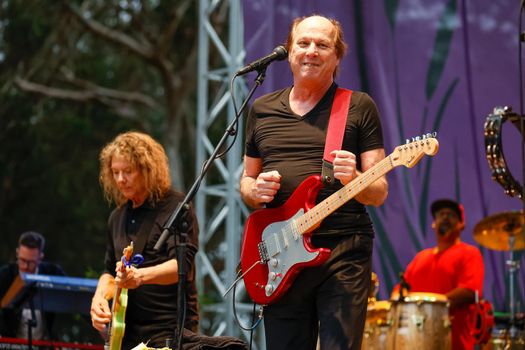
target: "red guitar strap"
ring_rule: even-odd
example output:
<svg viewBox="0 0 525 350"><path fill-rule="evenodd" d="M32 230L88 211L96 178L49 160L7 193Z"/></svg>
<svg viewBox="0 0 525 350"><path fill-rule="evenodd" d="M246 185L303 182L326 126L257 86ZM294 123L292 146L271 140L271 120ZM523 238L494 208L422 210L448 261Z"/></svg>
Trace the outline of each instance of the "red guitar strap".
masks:
<svg viewBox="0 0 525 350"><path fill-rule="evenodd" d="M328 125L323 159L322 166L322 179L325 185L332 185L334 182L333 169L333 162L334 158L330 153L335 150L339 150L342 148L343 138L345 131L346 122L350 105L352 90L343 89L338 87L335 94Z"/></svg>

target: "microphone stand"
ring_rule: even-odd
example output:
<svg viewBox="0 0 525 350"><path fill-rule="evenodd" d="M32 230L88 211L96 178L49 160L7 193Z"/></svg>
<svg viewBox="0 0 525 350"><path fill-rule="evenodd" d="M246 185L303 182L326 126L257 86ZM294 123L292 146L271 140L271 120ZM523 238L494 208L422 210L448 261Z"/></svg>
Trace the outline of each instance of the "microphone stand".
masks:
<svg viewBox="0 0 525 350"><path fill-rule="evenodd" d="M408 293L409 293L411 288L404 276L404 272L400 272L399 275L400 281L399 298L399 302L404 302L405 298L405 290L407 294Z"/></svg>
<svg viewBox="0 0 525 350"><path fill-rule="evenodd" d="M520 105L519 118L519 128L521 135L520 141L521 141L522 190L521 197L522 215L525 215L525 140L525 124L524 105L523 76L522 47L525 40L525 31L522 31L522 17L525 7L525 0L521 0L518 19L519 38L518 43L518 58L519 80L519 101ZM515 242L515 236L509 236L510 256L510 261L507 262L509 267L510 308L511 316L511 322L510 335L513 342L517 334L516 319L515 311L517 313L514 297L514 279L519 268L519 261L514 261L514 257L513 246ZM525 225L524 225L521 232L522 238L525 238Z"/></svg>
<svg viewBox="0 0 525 350"><path fill-rule="evenodd" d="M185 260L185 253L187 242L187 231L189 227L187 220L187 214L190 207L189 204L193 199L197 192L203 179L210 167L216 159L219 152L229 136L235 136L237 132L236 126L241 115L255 91L264 81L267 67L269 63L257 69L258 74L255 80L255 84L249 92L231 124L227 128L224 134L216 146L209 159L205 161L200 173L183 200L177 207L164 225L162 233L154 247L155 250L159 250L170 234L174 236L177 248L178 268L178 275L179 275L177 296L178 308L178 325L175 331L175 341L177 345L176 350L181 350L183 330L185 321L186 309L184 288L186 283ZM242 75L237 72L233 78Z"/></svg>
<svg viewBox="0 0 525 350"><path fill-rule="evenodd" d="M34 303L33 298L33 293L29 298L28 303L29 301L30 315L30 319L27 319L26 323L27 327L28 345L28 350L32 350L33 348L33 343L32 328L36 327L37 325Z"/></svg>

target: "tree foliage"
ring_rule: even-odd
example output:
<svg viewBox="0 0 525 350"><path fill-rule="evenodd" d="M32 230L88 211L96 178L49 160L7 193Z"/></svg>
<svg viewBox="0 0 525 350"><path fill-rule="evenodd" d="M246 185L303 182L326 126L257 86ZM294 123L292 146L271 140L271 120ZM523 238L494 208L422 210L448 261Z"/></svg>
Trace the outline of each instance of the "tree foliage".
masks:
<svg viewBox="0 0 525 350"><path fill-rule="evenodd" d="M0 248L0 263L14 260L15 247L20 232L37 229L47 237L46 258L60 263L69 275L97 278L102 270L106 238L106 223L111 207L104 201L98 181L98 154L102 146L121 132L132 129L147 132L164 144L170 159L170 166L175 187L184 190L184 179L193 176L193 147L186 147L194 143L197 39L197 2L190 0L173 1L157 0L113 0L55 1L0 0L0 138L0 224L3 230Z"/></svg>
<svg viewBox="0 0 525 350"><path fill-rule="evenodd" d="M184 190L184 178L189 176L193 166L184 166L192 157L192 148L180 146L193 143L196 80L197 26L195 1L100 1L94 0L53 2L5 0L1 2L0 27L0 72L2 84L0 88L0 116L3 127L0 131L0 139L4 149L0 156L2 193L0 200L0 219L7 239L0 251L3 260L11 259L18 234L27 229L41 230L48 238L48 255L66 265L71 273L83 274L91 268L100 269L104 246L106 218L110 207L103 202L98 183L98 152L103 145L121 131L135 129L147 132L162 142L168 151L174 184Z"/></svg>
<svg viewBox="0 0 525 350"><path fill-rule="evenodd" d="M194 178L194 151L192 146L195 141L195 115L197 82L197 0L77 0L49 1L27 0L0 0L0 138L0 224L3 229L0 250L0 263L14 260L16 243L20 232L37 229L47 237L46 259L60 263L69 275L96 278L102 272L107 230L106 223L111 207L104 201L98 181L98 154L102 146L121 132L132 129L147 132L161 142L167 149L174 186L182 191L186 189L186 179ZM225 33L225 4L219 6L212 24Z"/></svg>

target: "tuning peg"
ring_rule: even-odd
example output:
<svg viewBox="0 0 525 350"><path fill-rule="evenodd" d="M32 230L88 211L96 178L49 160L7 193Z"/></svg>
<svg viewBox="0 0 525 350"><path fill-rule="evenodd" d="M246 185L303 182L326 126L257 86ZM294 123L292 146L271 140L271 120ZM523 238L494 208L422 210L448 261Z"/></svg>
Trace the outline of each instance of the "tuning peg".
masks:
<svg viewBox="0 0 525 350"><path fill-rule="evenodd" d="M507 106L495 106L493 110L493 114L498 115L500 114L504 114L505 112L509 107Z"/></svg>

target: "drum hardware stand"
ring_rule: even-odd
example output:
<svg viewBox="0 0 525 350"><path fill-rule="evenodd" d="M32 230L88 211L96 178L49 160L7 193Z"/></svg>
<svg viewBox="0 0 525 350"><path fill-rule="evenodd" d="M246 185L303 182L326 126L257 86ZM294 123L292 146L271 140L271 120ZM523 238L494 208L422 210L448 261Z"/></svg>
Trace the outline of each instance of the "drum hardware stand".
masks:
<svg viewBox="0 0 525 350"><path fill-rule="evenodd" d="M27 321L27 326L28 346L28 350L32 350L33 348L33 339L32 332L33 334L32 328L36 327L37 326L37 322L34 303L33 301L33 297L31 294L29 301L30 313L30 317Z"/></svg>
<svg viewBox="0 0 525 350"><path fill-rule="evenodd" d="M186 277L186 271L183 271L183 265L187 243L187 230L190 226L186 220L190 205L199 188L206 174L216 159L223 157L230 150L231 145L221 152L229 137L233 137L232 145L236 139L239 120L248 104L249 101L256 90L264 81L268 65L274 60L281 60L285 58L282 52L283 49L287 56L287 53L283 46L274 49L274 53L279 55L277 56L273 55L271 60L252 62L250 66L238 71L232 79L232 87L235 78L248 72L255 70L258 72L254 85L248 93L238 111L233 98L235 114L234 120L229 124L220 140L215 147L209 159L204 162L201 168L201 172L196 179L184 198L175 209L163 226L161 235L153 248L158 251L166 241L170 235L174 236L177 247L177 255L179 260L178 303L178 312L177 319L178 325L175 330L174 345L174 350L181 350L184 325L184 321L186 314L186 302L182 303L185 294L183 290L185 285L181 279ZM279 48L279 52L275 51ZM252 69L247 71L248 68Z"/></svg>
<svg viewBox="0 0 525 350"><path fill-rule="evenodd" d="M516 319L515 315L517 310L516 311L515 298L515 291L514 287L515 281L515 276L519 269L519 261L514 259L514 246L515 238L513 235L509 235L510 257L506 262L509 269L509 291L510 321L510 325L509 334L511 339L514 339L517 335Z"/></svg>
<svg viewBox="0 0 525 350"><path fill-rule="evenodd" d="M524 146L525 132L524 128L525 116L521 114L515 114L510 106L494 108L493 114L488 116L484 127L485 131L485 148L488 162L492 172L492 178L500 184L504 189L507 195L520 199L525 211L525 161ZM518 128L522 138L522 149L523 183L520 184L511 174L507 165L504 155L502 141L502 126L505 121L509 121ZM506 263L509 270L509 285L510 327L508 330L510 339L514 339L517 335L516 318L516 311L515 280L517 272L519 269L519 261L515 260L514 253L517 236L520 241L519 235L525 235L523 224L519 233L515 233L516 225L513 221L509 221L506 225L502 227L508 237L510 256ZM521 215L525 212L522 210Z"/></svg>

